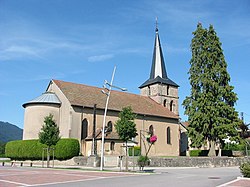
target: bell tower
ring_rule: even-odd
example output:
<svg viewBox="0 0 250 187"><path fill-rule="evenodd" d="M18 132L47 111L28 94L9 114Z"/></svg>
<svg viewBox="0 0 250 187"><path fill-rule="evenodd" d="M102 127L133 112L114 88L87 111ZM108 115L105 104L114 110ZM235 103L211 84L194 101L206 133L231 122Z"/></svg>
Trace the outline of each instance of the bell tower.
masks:
<svg viewBox="0 0 250 187"><path fill-rule="evenodd" d="M160 40L159 36L157 19L156 18L155 40L153 55L151 70L150 76L148 80L143 83L140 87L141 95L150 97L151 98L171 111L177 115L179 115L178 104L178 88L179 86L169 78L168 78L166 69L163 56Z"/></svg>

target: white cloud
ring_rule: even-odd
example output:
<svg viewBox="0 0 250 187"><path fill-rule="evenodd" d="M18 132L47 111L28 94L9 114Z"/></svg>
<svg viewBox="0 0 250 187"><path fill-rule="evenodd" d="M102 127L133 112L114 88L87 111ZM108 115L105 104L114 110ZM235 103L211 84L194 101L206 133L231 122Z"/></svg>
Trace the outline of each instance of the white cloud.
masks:
<svg viewBox="0 0 250 187"><path fill-rule="evenodd" d="M183 48L185 47L181 48L176 47L168 45L167 44L165 51L166 49L167 53L189 53L190 52L188 48Z"/></svg>
<svg viewBox="0 0 250 187"><path fill-rule="evenodd" d="M113 58L115 56L112 54L106 54L104 55L100 55L92 56L88 57L88 61L91 62L95 62L108 60Z"/></svg>

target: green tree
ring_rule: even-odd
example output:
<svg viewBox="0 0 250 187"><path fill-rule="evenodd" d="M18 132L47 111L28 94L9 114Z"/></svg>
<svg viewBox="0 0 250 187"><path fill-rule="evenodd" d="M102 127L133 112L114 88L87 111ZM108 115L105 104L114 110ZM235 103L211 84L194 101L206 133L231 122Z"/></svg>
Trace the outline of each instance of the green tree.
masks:
<svg viewBox="0 0 250 187"><path fill-rule="evenodd" d="M215 156L215 142L222 144L224 143L223 139L230 137L231 140L238 140L238 135L237 130L240 124L238 114L235 110L234 105L237 100L237 95L233 92L234 87L229 84L230 80L230 76L227 71L227 64L225 60L219 39L212 25L210 25L209 29L204 29L200 23L199 23L195 32L193 32L194 37L193 37L191 45L192 57L190 61L191 66L189 72L190 77L189 78L191 86L191 94L182 102L185 109L185 114L188 115L188 120L190 124L188 128L188 135L191 140L191 147L200 147L208 141L210 146L209 156Z"/></svg>
<svg viewBox="0 0 250 187"><path fill-rule="evenodd" d="M116 121L116 125L115 126L116 130L119 135L120 139L124 141L126 144L126 170L128 170L128 166L127 151L127 142L133 138L137 136L137 132L136 125L134 121L134 120L136 116L133 112L132 108L129 105L128 107L124 107L120 113L119 114L119 119Z"/></svg>
<svg viewBox="0 0 250 187"><path fill-rule="evenodd" d="M59 128L55 122L52 114L49 114L49 116L46 116L44 119L44 123L42 127L40 132L39 133L39 142L48 146L47 151L47 167L49 167L50 154L51 146L56 145L60 138L59 134L60 134Z"/></svg>
<svg viewBox="0 0 250 187"><path fill-rule="evenodd" d="M2 155L3 157L5 153L5 149L6 143L0 141L0 158Z"/></svg>

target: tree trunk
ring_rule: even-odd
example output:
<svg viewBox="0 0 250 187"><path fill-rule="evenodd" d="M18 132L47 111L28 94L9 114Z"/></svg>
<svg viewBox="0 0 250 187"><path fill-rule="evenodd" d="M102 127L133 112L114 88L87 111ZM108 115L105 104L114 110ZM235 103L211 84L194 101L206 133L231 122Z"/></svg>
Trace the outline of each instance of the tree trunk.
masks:
<svg viewBox="0 0 250 187"><path fill-rule="evenodd" d="M221 144L219 145L219 149L218 156L221 157L222 155L222 151Z"/></svg>
<svg viewBox="0 0 250 187"><path fill-rule="evenodd" d="M127 144L127 140L126 142L126 151L125 155L126 153L125 158L125 170L128 171L128 155L127 151L128 153Z"/></svg>
<svg viewBox="0 0 250 187"><path fill-rule="evenodd" d="M210 141L210 147L208 155L210 157L215 157L216 156L215 147L215 141L211 140L213 141Z"/></svg>
<svg viewBox="0 0 250 187"><path fill-rule="evenodd" d="M49 168L50 160L50 148L48 146L47 151L47 168Z"/></svg>

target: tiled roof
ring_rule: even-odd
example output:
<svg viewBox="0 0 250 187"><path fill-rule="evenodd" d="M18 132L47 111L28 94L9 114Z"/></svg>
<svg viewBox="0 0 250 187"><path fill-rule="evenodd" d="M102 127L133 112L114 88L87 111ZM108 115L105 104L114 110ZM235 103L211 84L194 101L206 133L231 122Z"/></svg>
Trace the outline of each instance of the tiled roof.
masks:
<svg viewBox="0 0 250 187"><path fill-rule="evenodd" d="M132 107L134 113L139 114L155 116L159 116L161 117L178 119L178 116L169 110L148 97L129 93L112 90L111 93L109 102L108 106L108 110L121 111L123 107L130 106ZM97 104L97 108L101 109L105 109L106 99L106 95L101 92L102 88L98 88L96 87L68 82L57 80L52 80L59 88L64 94L71 104L72 105L89 107L93 108L94 104Z"/></svg>
<svg viewBox="0 0 250 187"><path fill-rule="evenodd" d="M187 128L189 126L189 122L187 121L183 122L180 122Z"/></svg>

